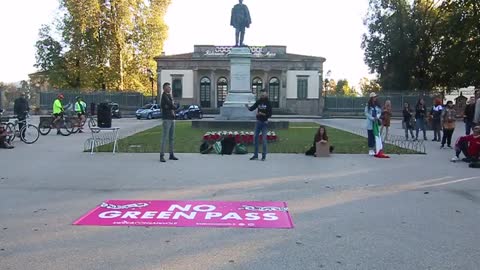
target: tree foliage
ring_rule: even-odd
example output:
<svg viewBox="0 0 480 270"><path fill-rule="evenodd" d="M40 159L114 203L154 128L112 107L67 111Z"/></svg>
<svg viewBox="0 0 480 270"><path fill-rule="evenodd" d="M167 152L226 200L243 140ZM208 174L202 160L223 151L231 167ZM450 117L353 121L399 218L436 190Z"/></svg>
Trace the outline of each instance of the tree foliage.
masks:
<svg viewBox="0 0 480 270"><path fill-rule="evenodd" d="M161 54L168 29L164 21L164 17L171 0L61 0L59 5L63 15L58 21L56 27L61 40L56 40L48 27L43 27L40 31L40 37L37 43L37 67L42 71L48 72L49 82L55 86L85 89L99 89L105 84L107 88L121 90L131 89L149 91L150 85L146 70L150 69L154 70L155 64L153 57Z"/></svg>
<svg viewBox="0 0 480 270"><path fill-rule="evenodd" d="M365 21L368 31L363 38L362 46L364 50L365 61L371 71L378 74L378 82L383 89L396 91L409 90L431 90L439 88L447 88L479 85L480 71L478 59L480 55L480 1L471 0L370 0L369 10Z"/></svg>
<svg viewBox="0 0 480 270"><path fill-rule="evenodd" d="M367 96L371 93L373 92L378 93L381 91L381 87L377 80L372 80L365 77L361 79L360 84L360 90L363 96Z"/></svg>

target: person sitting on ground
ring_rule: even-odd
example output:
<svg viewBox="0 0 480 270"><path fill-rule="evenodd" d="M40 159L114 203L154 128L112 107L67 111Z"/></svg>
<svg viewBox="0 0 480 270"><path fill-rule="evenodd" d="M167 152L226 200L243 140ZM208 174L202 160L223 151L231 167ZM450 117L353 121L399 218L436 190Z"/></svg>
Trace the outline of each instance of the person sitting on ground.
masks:
<svg viewBox="0 0 480 270"><path fill-rule="evenodd" d="M313 145L305 154L308 156L316 156L316 145L318 142L322 143L326 143L328 142L328 138L327 131L325 126L320 126L317 131L314 137ZM331 154L332 153L334 149L333 145L332 147L331 145L329 150Z"/></svg>
<svg viewBox="0 0 480 270"><path fill-rule="evenodd" d="M450 161L455 162L460 160L460 153L464 153L465 157L463 161L471 163L478 163L480 156L480 125L478 125L473 128L473 134L471 135L463 136L458 139L455 148L456 156Z"/></svg>
<svg viewBox="0 0 480 270"><path fill-rule="evenodd" d="M0 148L10 149L15 148L8 142L7 141L7 131L4 125L0 123ZM2 108L1 110L0 108L0 115L3 111Z"/></svg>

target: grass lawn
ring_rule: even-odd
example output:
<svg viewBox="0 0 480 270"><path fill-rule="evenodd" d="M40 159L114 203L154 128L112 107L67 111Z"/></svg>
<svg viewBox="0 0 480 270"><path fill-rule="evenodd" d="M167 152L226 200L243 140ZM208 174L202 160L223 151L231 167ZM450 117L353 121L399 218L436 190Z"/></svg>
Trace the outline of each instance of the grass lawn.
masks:
<svg viewBox="0 0 480 270"><path fill-rule="evenodd" d="M303 153L312 146L314 135L319 125L315 123L307 122L303 123L291 122L289 130L280 130L276 131L280 141L268 144L268 149L269 153ZM118 141L119 152L128 153L159 153L162 133L161 125L154 128L144 131ZM366 138L337 129L326 127L331 145L335 146L335 153L348 154L364 154L368 153L367 140ZM199 153L199 148L204 134L210 130L195 129L191 127L191 121L176 121L175 152L182 153ZM385 145L386 154L413 154L412 150L403 149L393 145ZM108 152L112 150L113 144L100 146L99 151ZM253 152L253 146L249 145L249 153Z"/></svg>

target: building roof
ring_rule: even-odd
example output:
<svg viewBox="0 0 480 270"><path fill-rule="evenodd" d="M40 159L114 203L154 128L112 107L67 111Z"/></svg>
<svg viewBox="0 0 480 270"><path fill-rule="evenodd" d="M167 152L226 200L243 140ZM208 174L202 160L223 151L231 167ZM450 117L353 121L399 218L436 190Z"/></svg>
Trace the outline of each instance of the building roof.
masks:
<svg viewBox="0 0 480 270"><path fill-rule="evenodd" d="M179 61L192 60L228 60L228 55L233 46L225 46L203 45L194 45L194 52L174 55L165 55L163 54L154 58L156 61L167 60ZM268 60L307 61L321 62L322 63L327 60L323 57L304 55L287 53L286 46L250 46L249 48L253 55L252 61L259 60Z"/></svg>

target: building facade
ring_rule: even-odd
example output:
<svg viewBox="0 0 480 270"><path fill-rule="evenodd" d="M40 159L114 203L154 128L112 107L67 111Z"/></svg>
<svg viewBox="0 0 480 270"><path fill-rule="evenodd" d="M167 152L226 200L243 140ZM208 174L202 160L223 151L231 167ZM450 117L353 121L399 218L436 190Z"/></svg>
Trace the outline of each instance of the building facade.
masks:
<svg viewBox="0 0 480 270"><path fill-rule="evenodd" d="M253 56L251 70L251 85L252 93L258 96L260 90L264 89L268 90L269 98L275 110L290 113L313 115L321 115L323 108L322 101L323 81L322 77L325 58L293 54L288 54L286 46L265 46L263 47L250 47ZM230 88L230 62L228 55L232 47L226 46L195 45L193 53L174 55L163 55L156 57L157 67L158 88L161 92L161 85L166 82L171 82L174 99L182 105L191 104L198 104L207 111L221 108Z"/></svg>

